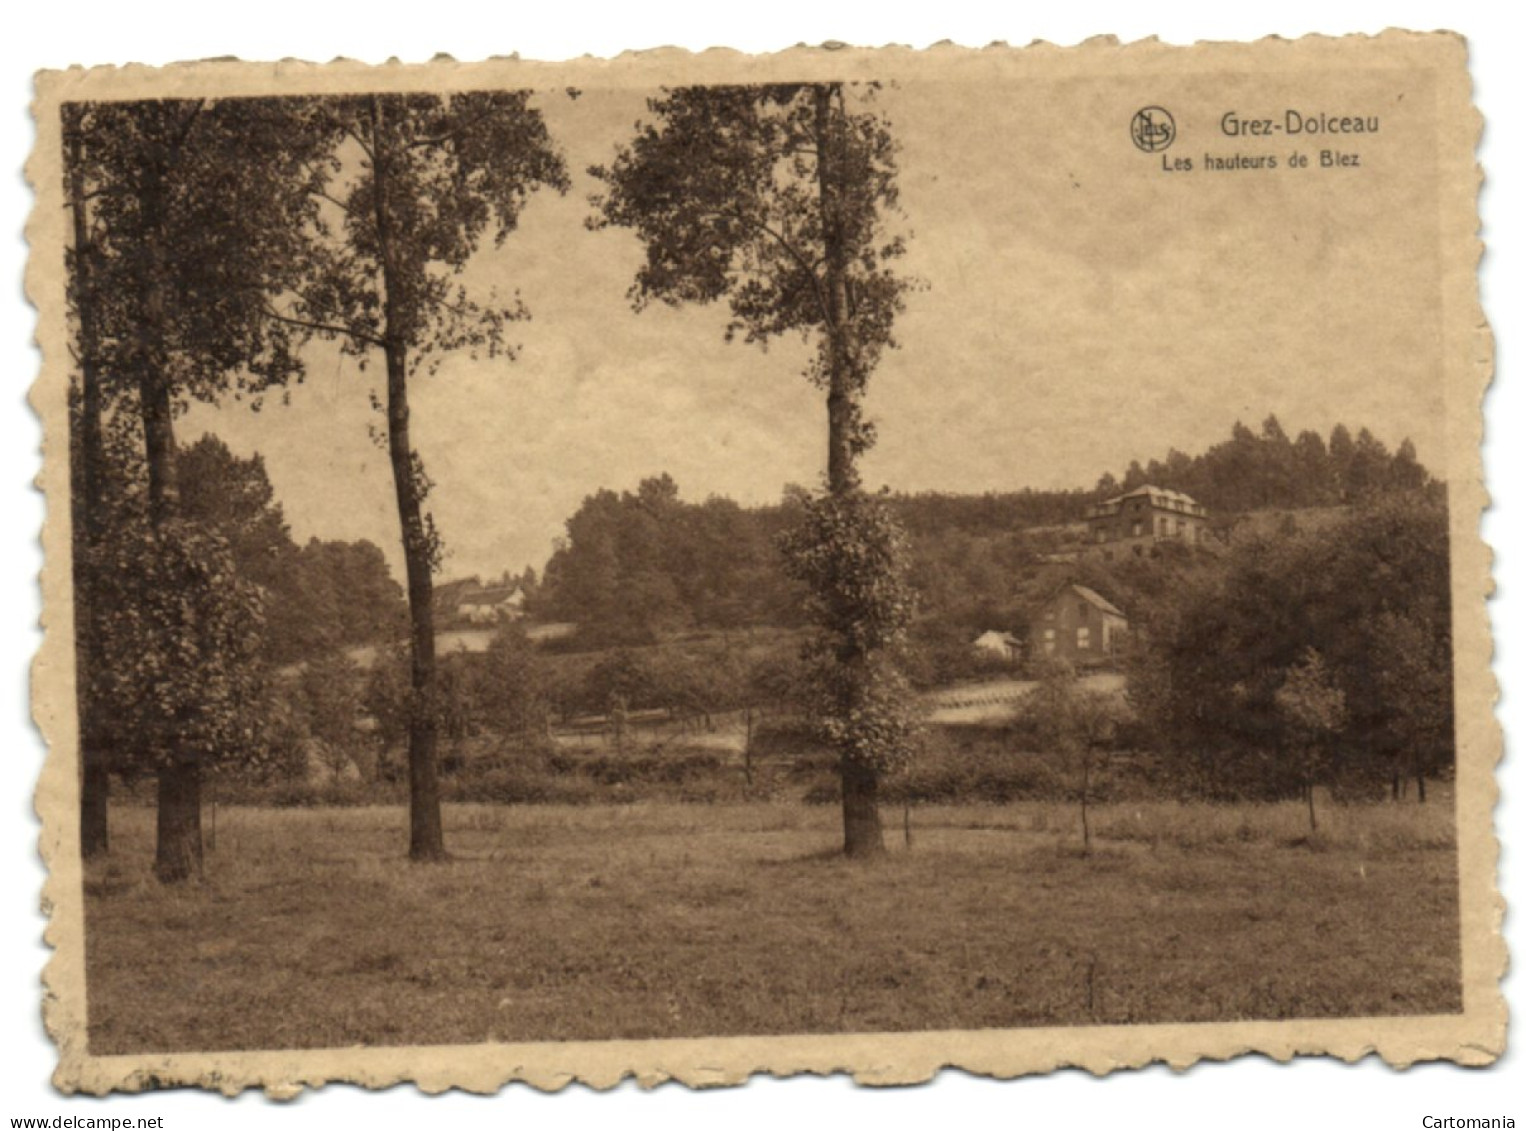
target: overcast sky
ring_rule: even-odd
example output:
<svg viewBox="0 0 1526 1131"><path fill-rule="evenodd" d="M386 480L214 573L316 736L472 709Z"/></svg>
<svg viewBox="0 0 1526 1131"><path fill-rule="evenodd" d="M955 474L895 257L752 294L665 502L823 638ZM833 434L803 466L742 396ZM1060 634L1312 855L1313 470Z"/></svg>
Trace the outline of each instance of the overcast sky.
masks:
<svg viewBox="0 0 1526 1131"><path fill-rule="evenodd" d="M1327 106L1307 76L1297 86L1206 76L1135 82L1092 80L973 89L954 83L904 84L877 97L900 143L902 203L910 235L905 270L925 281L896 327L903 348L887 355L872 380L867 406L881 437L866 463L867 481L900 489L975 492L1092 485L1100 474L1179 449L1194 454L1225 437L1236 418L1254 426L1274 411L1288 430L1368 425L1392 447L1407 435L1433 470L1442 450L1434 176L1430 166L1399 163L1391 139L1427 127L1431 102L1399 75L1351 79L1341 104ZM749 504L777 499L785 483L817 483L824 467L825 419L821 396L799 376L809 349L796 341L760 349L723 342L724 308L631 310L625 295L642 252L628 231L586 232L591 163L607 161L645 108L641 93L589 89L576 101L550 94L539 100L574 178L570 194L537 196L506 244L482 251L468 273L473 285L517 288L534 315L512 333L523 348L517 362L454 359L412 386L416 443L437 486L430 502L447 547L446 577L542 566L566 518L597 488L632 489L641 477L668 472L691 501L719 493ZM371 538L402 574L387 457L368 438L369 394L381 374L319 342L309 348L309 378L287 406L195 408L179 423L183 441L214 430L240 452L261 451L295 538ZM1171 157L1291 152L1293 142L1239 143L1219 133L1222 112L1281 114L1286 106L1383 115L1382 133L1361 143L1361 169L1170 174L1129 142L1128 120L1146 101L1173 107L1180 132ZM1297 145L1317 162L1324 140Z"/></svg>

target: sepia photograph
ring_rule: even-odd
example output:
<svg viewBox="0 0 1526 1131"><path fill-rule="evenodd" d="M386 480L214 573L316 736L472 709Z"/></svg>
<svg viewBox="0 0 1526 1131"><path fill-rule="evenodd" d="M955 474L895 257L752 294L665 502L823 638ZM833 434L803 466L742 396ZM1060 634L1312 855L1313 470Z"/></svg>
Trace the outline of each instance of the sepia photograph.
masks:
<svg viewBox="0 0 1526 1131"><path fill-rule="evenodd" d="M947 1065L998 1075L1295 1051L1488 1065L1504 1050L1492 705L1479 405L1493 366L1477 288L1476 113L1460 37L1392 34L1265 43L643 55L561 64L204 64L39 75L28 279L45 366L31 397L45 432L44 630L33 707L50 749L37 792L52 914L46 1015L63 1091L264 1087L278 1093L334 1079L490 1090L510 1081L742 1083L753 1071L845 1071L870 1082L920 1082Z"/></svg>

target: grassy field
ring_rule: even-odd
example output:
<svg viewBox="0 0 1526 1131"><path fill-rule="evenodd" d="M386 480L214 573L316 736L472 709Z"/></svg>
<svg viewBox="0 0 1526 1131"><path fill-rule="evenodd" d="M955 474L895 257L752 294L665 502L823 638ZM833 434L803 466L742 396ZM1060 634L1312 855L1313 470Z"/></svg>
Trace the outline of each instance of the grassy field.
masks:
<svg viewBox="0 0 1526 1131"><path fill-rule="evenodd" d="M910 850L896 812L887 833L891 854L868 865L839 859L836 810L796 805L447 806L451 864L412 867L401 858L405 824L401 809L222 810L204 882L165 890L150 879L152 811L128 806L113 812L113 857L89 867L85 886L91 1053L924 1029L1428 1013L1460 1010L1455 854L1449 802L1422 806L1327 806L1312 838L1299 805L1232 808L1164 804L1104 806L1094 814L1094 853L1079 854L1073 810L1052 804L914 809Z"/></svg>

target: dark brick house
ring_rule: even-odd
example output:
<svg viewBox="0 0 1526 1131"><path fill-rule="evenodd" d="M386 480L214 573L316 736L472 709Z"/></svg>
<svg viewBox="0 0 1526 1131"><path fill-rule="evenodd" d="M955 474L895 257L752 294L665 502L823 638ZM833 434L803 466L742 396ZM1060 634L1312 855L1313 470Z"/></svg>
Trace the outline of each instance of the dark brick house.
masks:
<svg viewBox="0 0 1526 1131"><path fill-rule="evenodd" d="M1106 662L1120 651L1128 631L1128 620L1123 612L1092 589L1078 584L1068 584L1036 609L1029 623L1029 647L1031 656L1058 658L1080 666Z"/></svg>

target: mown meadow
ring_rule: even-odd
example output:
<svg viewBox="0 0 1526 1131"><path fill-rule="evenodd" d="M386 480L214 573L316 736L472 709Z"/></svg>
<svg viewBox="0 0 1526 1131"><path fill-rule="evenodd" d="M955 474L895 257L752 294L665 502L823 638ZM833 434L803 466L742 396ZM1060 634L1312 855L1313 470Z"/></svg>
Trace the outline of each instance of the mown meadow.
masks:
<svg viewBox="0 0 1526 1131"><path fill-rule="evenodd" d="M844 860L837 809L791 802L445 806L450 862L408 865L403 807L221 808L203 880L175 886L153 880L153 809L129 804L113 808L113 853L86 866L89 1039L92 1053L915 1030L1441 1013L1461 1009L1455 838L1449 797L1422 804L1326 804L1312 833L1302 804L1108 803L1094 808L1092 851L1082 853L1074 808L1054 801L887 809L889 854L871 862Z"/></svg>

